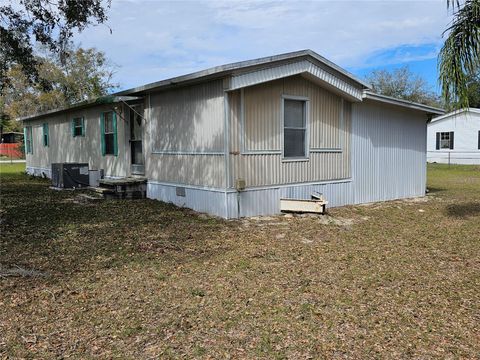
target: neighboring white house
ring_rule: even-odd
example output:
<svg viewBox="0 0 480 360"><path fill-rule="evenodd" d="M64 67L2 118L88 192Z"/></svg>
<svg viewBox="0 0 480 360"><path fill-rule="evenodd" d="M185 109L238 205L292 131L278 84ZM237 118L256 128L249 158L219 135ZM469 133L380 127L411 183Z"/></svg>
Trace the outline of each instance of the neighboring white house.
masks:
<svg viewBox="0 0 480 360"><path fill-rule="evenodd" d="M148 180L146 196L227 218L279 213L281 198L309 199L314 192L323 193L331 206L371 202L425 195L427 121L435 115L443 114L443 110L374 94L366 84L331 62L310 50L296 52L225 65L123 91L114 95L24 118L27 170L31 174L51 176L52 163L74 162L88 163L90 169L103 170L106 177L118 178L142 175Z"/></svg>
<svg viewBox="0 0 480 360"><path fill-rule="evenodd" d="M428 124L427 159L428 162L460 164L480 164L480 109L472 108L452 112L435 118Z"/></svg>

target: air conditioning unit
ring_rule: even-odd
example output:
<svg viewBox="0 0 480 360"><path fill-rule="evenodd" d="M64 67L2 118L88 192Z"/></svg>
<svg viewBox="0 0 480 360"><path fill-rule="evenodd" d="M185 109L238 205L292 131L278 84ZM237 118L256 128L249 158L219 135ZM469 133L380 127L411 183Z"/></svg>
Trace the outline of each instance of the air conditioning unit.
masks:
<svg viewBox="0 0 480 360"><path fill-rule="evenodd" d="M57 188L68 188L89 187L89 168L88 163L52 163L52 169L51 173L52 177L52 185Z"/></svg>

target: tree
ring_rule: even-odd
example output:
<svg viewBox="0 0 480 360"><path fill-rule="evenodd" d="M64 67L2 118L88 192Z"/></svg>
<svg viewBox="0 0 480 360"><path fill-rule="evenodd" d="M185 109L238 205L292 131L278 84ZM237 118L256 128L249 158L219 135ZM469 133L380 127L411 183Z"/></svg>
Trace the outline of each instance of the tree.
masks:
<svg viewBox="0 0 480 360"><path fill-rule="evenodd" d="M375 70L366 76L366 81L371 84L373 91L379 94L433 106L439 106L439 100L435 93L430 90L427 81L423 78L411 72L407 65L391 71L383 70Z"/></svg>
<svg viewBox="0 0 480 360"><path fill-rule="evenodd" d="M38 71L38 63L34 51L35 43L44 45L64 62L66 58L69 40L73 35L75 31L81 31L90 25L104 23L107 19L105 8L110 7L110 1L94 0L27 0L17 1L7 0L6 5L0 5L0 91L9 84L8 71L14 66L20 65L28 81L38 83L45 87L49 84L42 83Z"/></svg>
<svg viewBox="0 0 480 360"><path fill-rule="evenodd" d="M475 73L477 74L469 75L469 76L467 80L467 94L469 105L470 106L476 108L480 108L480 72Z"/></svg>
<svg viewBox="0 0 480 360"><path fill-rule="evenodd" d="M447 6L452 8L454 20L444 33L448 35L440 52L438 60L439 74L439 78L442 88L442 95L445 102L453 104L457 108L469 106L469 91L468 83L471 78L478 78L478 73L480 70L480 0L465 0L461 5L459 0L447 0Z"/></svg>
<svg viewBox="0 0 480 360"><path fill-rule="evenodd" d="M468 107L480 108L480 73L477 72L476 74L467 74L465 87L467 100L468 100ZM449 111L452 111L460 108L465 107L465 103L463 103L459 100L455 101L450 100L450 102L446 104L445 108Z"/></svg>
<svg viewBox="0 0 480 360"><path fill-rule="evenodd" d="M6 128L15 128L16 124L11 119L66 106L110 93L114 89L119 86L112 81L115 66L110 63L103 52L92 49L75 48L70 44L66 51L67 59L63 65L58 57L53 56L47 52L44 56L37 56L35 60L37 65L36 71L43 80L49 84L48 91L38 83L31 83L20 65L12 66L7 73L11 86L5 88L0 98L0 113L4 113Z"/></svg>

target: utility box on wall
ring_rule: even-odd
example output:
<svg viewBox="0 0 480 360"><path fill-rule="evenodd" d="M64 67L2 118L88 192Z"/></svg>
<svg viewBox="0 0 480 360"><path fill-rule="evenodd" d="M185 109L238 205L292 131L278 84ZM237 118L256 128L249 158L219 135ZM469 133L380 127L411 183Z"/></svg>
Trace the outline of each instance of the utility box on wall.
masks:
<svg viewBox="0 0 480 360"><path fill-rule="evenodd" d="M104 170L102 169L98 170L89 170L89 183L91 187L99 187L99 183L104 177Z"/></svg>
<svg viewBox="0 0 480 360"><path fill-rule="evenodd" d="M89 167L87 163L52 163L52 169L51 173L52 177L52 186L59 188L68 188L89 187Z"/></svg>

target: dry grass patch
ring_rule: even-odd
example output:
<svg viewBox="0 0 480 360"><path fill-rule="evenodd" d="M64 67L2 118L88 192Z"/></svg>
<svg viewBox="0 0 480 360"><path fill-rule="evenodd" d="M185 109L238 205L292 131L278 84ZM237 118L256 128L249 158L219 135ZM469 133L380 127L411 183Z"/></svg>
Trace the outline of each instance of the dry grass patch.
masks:
<svg viewBox="0 0 480 360"><path fill-rule="evenodd" d="M1 196L2 200L0 254L1 269L21 268L45 273L49 276L9 276L0 278L0 357L25 358L295 358L476 358L480 352L480 235L480 172L472 167L458 169L433 166L429 168L429 186L433 189L427 199L331 209L328 216L286 216L225 221L197 214L155 201L104 201L85 204L69 201L75 194L49 191L47 182L17 174L1 175Z"/></svg>

